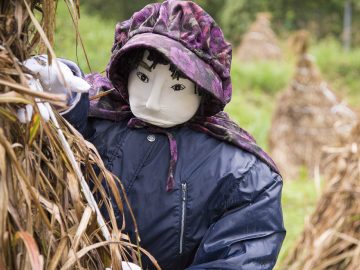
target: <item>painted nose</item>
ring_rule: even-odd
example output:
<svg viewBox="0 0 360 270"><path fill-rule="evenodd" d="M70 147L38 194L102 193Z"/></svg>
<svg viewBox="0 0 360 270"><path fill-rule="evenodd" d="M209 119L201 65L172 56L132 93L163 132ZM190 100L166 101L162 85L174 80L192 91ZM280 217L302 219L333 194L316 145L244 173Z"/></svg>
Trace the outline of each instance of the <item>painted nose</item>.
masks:
<svg viewBox="0 0 360 270"><path fill-rule="evenodd" d="M152 91L151 92L145 106L146 106L147 109L155 111L159 111L161 107L160 106L160 102L161 94L164 82L165 81L161 78L156 78L152 87L150 91Z"/></svg>

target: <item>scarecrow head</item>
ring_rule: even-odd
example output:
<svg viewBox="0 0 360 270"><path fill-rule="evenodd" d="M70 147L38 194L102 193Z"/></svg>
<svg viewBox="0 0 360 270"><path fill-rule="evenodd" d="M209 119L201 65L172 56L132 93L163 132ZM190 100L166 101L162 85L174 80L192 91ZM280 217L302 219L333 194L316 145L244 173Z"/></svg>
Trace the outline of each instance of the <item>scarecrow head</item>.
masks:
<svg viewBox="0 0 360 270"><path fill-rule="evenodd" d="M129 20L117 24L115 32L115 39L112 51L112 56L107 68L108 77L123 99L129 103L131 110L135 116L146 122L163 127L168 127L183 123L191 119L194 115L211 116L221 111L231 98L231 81L230 76L231 54L231 45L225 41L222 31L209 14L196 4L188 1L169 0L162 3L150 4L134 14Z"/></svg>

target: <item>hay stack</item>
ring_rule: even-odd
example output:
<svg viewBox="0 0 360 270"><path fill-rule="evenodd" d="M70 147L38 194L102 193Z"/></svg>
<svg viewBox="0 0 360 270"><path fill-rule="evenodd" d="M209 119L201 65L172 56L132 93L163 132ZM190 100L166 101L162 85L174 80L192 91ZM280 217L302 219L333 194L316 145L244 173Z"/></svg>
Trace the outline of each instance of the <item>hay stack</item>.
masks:
<svg viewBox="0 0 360 270"><path fill-rule="evenodd" d="M280 169L285 179L294 179L298 178L300 168L303 166L309 170L310 175L314 176L315 170L319 168L321 147L325 145L330 145L335 143L340 139L347 136L357 120L355 113L340 100L333 92L322 78L311 56L307 54L308 41L306 32L300 32L294 40L299 55L299 59L297 65L294 77L287 90L280 94L273 117L269 141L270 150Z"/></svg>
<svg viewBox="0 0 360 270"><path fill-rule="evenodd" d="M271 28L270 21L271 15L268 13L258 13L256 21L252 24L248 32L244 36L240 45L237 51L236 55L239 60L243 62L258 60L277 60L281 59L281 50L277 38L275 34Z"/></svg>
<svg viewBox="0 0 360 270"><path fill-rule="evenodd" d="M360 158L360 127L358 124L354 129L348 141L337 147L324 147L326 164L324 174L326 178L327 186L314 212L307 223L295 247L287 258L283 267L284 270L336 270L358 270L360 266Z"/></svg>
<svg viewBox="0 0 360 270"><path fill-rule="evenodd" d="M65 97L30 90L24 73L30 73L20 63L38 49L40 41L50 44L32 13L37 12L48 36L54 31L53 26L49 21L53 21L55 1L9 1L5 0L0 5L0 100L0 269L102 269L111 265L113 269L121 269L120 261L130 254L136 260L134 248L138 250L117 227L113 210L106 195L102 184L106 184L111 190L120 210L123 209L123 199L116 185L122 186L105 168L95 148L85 140L55 112L49 122L45 122L39 114L38 101L60 105L64 104ZM110 216L110 223L99 228L101 216L94 213L94 206L88 203L92 192L86 192L82 175L91 180L99 200ZM17 109L31 103L34 109L34 114L30 123L21 125L16 117ZM77 5L69 0L70 10ZM96 164L100 172L95 172L93 164ZM76 19L76 9L72 15ZM50 52L51 47L45 45Z"/></svg>

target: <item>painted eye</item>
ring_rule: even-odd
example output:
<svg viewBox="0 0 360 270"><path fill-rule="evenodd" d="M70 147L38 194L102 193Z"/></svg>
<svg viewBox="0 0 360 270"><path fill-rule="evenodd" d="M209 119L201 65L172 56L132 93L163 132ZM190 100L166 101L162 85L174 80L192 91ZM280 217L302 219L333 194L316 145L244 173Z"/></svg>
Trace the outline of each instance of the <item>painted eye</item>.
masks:
<svg viewBox="0 0 360 270"><path fill-rule="evenodd" d="M136 73L137 76L142 82L147 83L149 82L149 80L148 76L143 73L139 71Z"/></svg>
<svg viewBox="0 0 360 270"><path fill-rule="evenodd" d="M176 84L170 87L175 91L180 91L185 89L185 86L182 84Z"/></svg>

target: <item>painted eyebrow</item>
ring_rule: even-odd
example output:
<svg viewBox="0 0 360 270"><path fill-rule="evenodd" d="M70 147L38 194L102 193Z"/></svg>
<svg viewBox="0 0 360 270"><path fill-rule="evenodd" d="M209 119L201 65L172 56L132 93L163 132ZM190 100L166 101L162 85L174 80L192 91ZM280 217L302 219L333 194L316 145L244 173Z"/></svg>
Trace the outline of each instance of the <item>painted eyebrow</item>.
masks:
<svg viewBox="0 0 360 270"><path fill-rule="evenodd" d="M152 72L151 66L149 66L146 62L142 61L140 61L139 64L139 66L143 67L145 69L150 72ZM171 79L175 80L184 79L187 80L185 79L189 79L187 78L181 74L178 75L180 76L176 76Z"/></svg>
<svg viewBox="0 0 360 270"><path fill-rule="evenodd" d="M189 79L185 77L180 74L177 76L172 76L172 80L180 81L178 80L182 79L185 80L189 80Z"/></svg>
<svg viewBox="0 0 360 270"><path fill-rule="evenodd" d="M139 66L143 67L145 69L150 72L152 71L150 66L146 63L144 61L140 61L139 64Z"/></svg>

